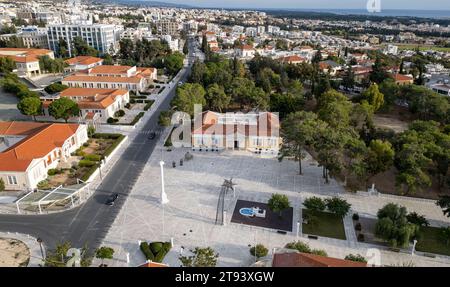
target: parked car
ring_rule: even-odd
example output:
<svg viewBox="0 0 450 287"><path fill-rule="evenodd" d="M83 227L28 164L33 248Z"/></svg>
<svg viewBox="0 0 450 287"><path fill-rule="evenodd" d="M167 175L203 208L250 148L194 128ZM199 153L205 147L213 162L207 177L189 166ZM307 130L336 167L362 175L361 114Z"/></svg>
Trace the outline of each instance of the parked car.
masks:
<svg viewBox="0 0 450 287"><path fill-rule="evenodd" d="M181 81L179 81L178 84L180 86L184 83Z"/></svg>
<svg viewBox="0 0 450 287"><path fill-rule="evenodd" d="M118 194L116 193L115 193L110 196L108 198L106 202L106 205L110 205L110 206L114 205L114 203L117 199L118 198Z"/></svg>

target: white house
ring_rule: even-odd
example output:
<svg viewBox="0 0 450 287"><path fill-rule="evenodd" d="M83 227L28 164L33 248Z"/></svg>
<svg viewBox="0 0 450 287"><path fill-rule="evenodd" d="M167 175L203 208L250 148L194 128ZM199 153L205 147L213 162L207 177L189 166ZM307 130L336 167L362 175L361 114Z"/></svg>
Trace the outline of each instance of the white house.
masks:
<svg viewBox="0 0 450 287"><path fill-rule="evenodd" d="M194 128L192 134L192 147L195 149L235 149L246 150L254 152L262 151L263 152L271 152L277 154L282 141L279 132L279 120L277 115L269 112L251 113L246 114L234 113L219 113L208 111L202 114L194 123Z"/></svg>
<svg viewBox="0 0 450 287"><path fill-rule="evenodd" d="M87 129L86 125L73 124L51 123L23 122L0 122L0 178L4 181L6 190L24 190L36 188L38 183L47 178L48 170L57 167L59 162L67 160L72 152L79 148L82 144L88 140Z"/></svg>
<svg viewBox="0 0 450 287"><path fill-rule="evenodd" d="M53 59L54 55L52 51L44 49L39 49L17 48L0 48L0 57L6 57L10 58L15 61L18 75L21 76L33 77L41 74L39 63L39 57L46 55Z"/></svg>
<svg viewBox="0 0 450 287"><path fill-rule="evenodd" d="M69 66L65 69L71 72L80 71L92 68L96 66L102 65L103 61L103 59L95 57L89 56L76 56L78 57L70 58L65 61Z"/></svg>
<svg viewBox="0 0 450 287"><path fill-rule="evenodd" d="M105 123L109 117L113 117L118 110L124 109L125 105L129 102L129 91L125 89L106 89L84 88L68 88L60 93L58 96L44 99L43 105L44 111L44 115L49 116L48 107L52 101L62 97L70 98L72 100L78 103L82 119L96 114L98 121Z"/></svg>

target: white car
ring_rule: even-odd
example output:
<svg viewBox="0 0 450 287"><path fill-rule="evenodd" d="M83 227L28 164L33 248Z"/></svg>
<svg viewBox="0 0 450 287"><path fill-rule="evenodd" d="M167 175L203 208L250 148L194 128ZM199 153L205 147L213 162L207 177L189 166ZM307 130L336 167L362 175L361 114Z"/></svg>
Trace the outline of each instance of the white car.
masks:
<svg viewBox="0 0 450 287"><path fill-rule="evenodd" d="M180 86L184 83L181 81L180 81L178 82L178 86Z"/></svg>

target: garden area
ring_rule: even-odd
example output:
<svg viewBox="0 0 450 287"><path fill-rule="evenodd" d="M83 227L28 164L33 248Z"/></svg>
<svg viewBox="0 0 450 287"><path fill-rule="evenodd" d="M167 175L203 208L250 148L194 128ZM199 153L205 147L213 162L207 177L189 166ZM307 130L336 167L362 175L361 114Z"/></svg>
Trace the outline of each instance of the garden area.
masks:
<svg viewBox="0 0 450 287"><path fill-rule="evenodd" d="M345 232L342 218L331 213L327 212L316 212L305 209L303 209L303 222L302 227L303 233L313 235L332 238L346 240Z"/></svg>
<svg viewBox="0 0 450 287"><path fill-rule="evenodd" d="M441 228L426 226L420 227L418 242L416 246L416 250L423 252L439 254L450 256L450 239L449 235L445 236L446 232L445 233L446 228Z"/></svg>
<svg viewBox="0 0 450 287"><path fill-rule="evenodd" d="M354 213L353 217L355 230L358 236L358 241L390 247L390 250L399 252L402 249L412 249L413 241L417 240L416 250L421 252L445 255L450 256L450 227L432 227L427 219L422 215L412 212L408 213L407 208L391 203L389 203L379 210L377 214L377 219L361 217ZM426 255L432 257L434 255Z"/></svg>
<svg viewBox="0 0 450 287"><path fill-rule="evenodd" d="M323 199L318 197L311 197L304 200L305 209L302 209L302 219L303 217L302 227L303 233L315 236L319 236L333 238L342 240L346 240L345 231L343 221L343 217L345 217L350 210L351 205L344 200L336 197Z"/></svg>
<svg viewBox="0 0 450 287"><path fill-rule="evenodd" d="M65 164L60 163L60 167L48 170L48 178L38 184L38 189L51 189L61 185L68 186L77 184L79 178L83 181L87 181L91 175L95 172L100 165L101 160L109 156L125 137L119 134L93 134L91 138L72 154L72 156L69 160L70 167L61 167Z"/></svg>

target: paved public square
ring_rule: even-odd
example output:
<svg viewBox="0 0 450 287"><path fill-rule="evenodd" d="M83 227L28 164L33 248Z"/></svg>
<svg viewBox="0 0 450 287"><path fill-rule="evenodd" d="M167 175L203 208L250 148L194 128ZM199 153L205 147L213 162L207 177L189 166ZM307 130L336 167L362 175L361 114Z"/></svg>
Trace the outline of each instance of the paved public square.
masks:
<svg viewBox="0 0 450 287"><path fill-rule="evenodd" d="M184 255L192 248L209 246L219 253L218 266L249 266L255 261L249 252L249 245L262 242L272 253L273 248L281 248L287 243L298 239L309 243L311 247L325 249L329 256L343 258L349 253L367 255L368 249L377 247L357 242L350 214L344 219L344 223L347 240L324 238L309 241L300 229L297 238L297 223L301 216L301 204L304 199L311 196L339 196L348 200L352 205L353 210L365 215L375 217L377 210L386 203L394 202L407 206L410 211L415 210L431 219L435 224L448 225L449 221L433 202L404 198L370 197L346 193L339 183L333 180L328 184L324 183L321 169L309 156L304 162L304 175L298 176L298 163L286 160L280 163L277 159L262 158L247 152L234 151L214 152L193 152L188 149L175 149L169 152L162 148L162 140L150 159L102 244L114 248L116 252L109 266L136 266L146 261L139 248L138 241L169 241L172 237L175 245L163 261L171 266L181 266L178 258L182 250ZM292 232L285 234L278 234L275 230L229 222L237 199L260 202L267 202L273 193L281 193L287 195L293 208ZM432 258L404 253L381 251L381 264L389 265L413 262L415 266L433 266L450 265L450 258L442 256ZM218 196L224 179L231 179L237 184L235 198L231 192L226 196L225 207L227 211L226 226L215 225ZM165 160L165 189L170 202L163 207L159 202L161 190L161 179L159 161ZM180 161L188 150L194 155L193 159L179 166ZM176 161L176 168L172 167L172 161ZM128 252L130 263L126 262Z"/></svg>

